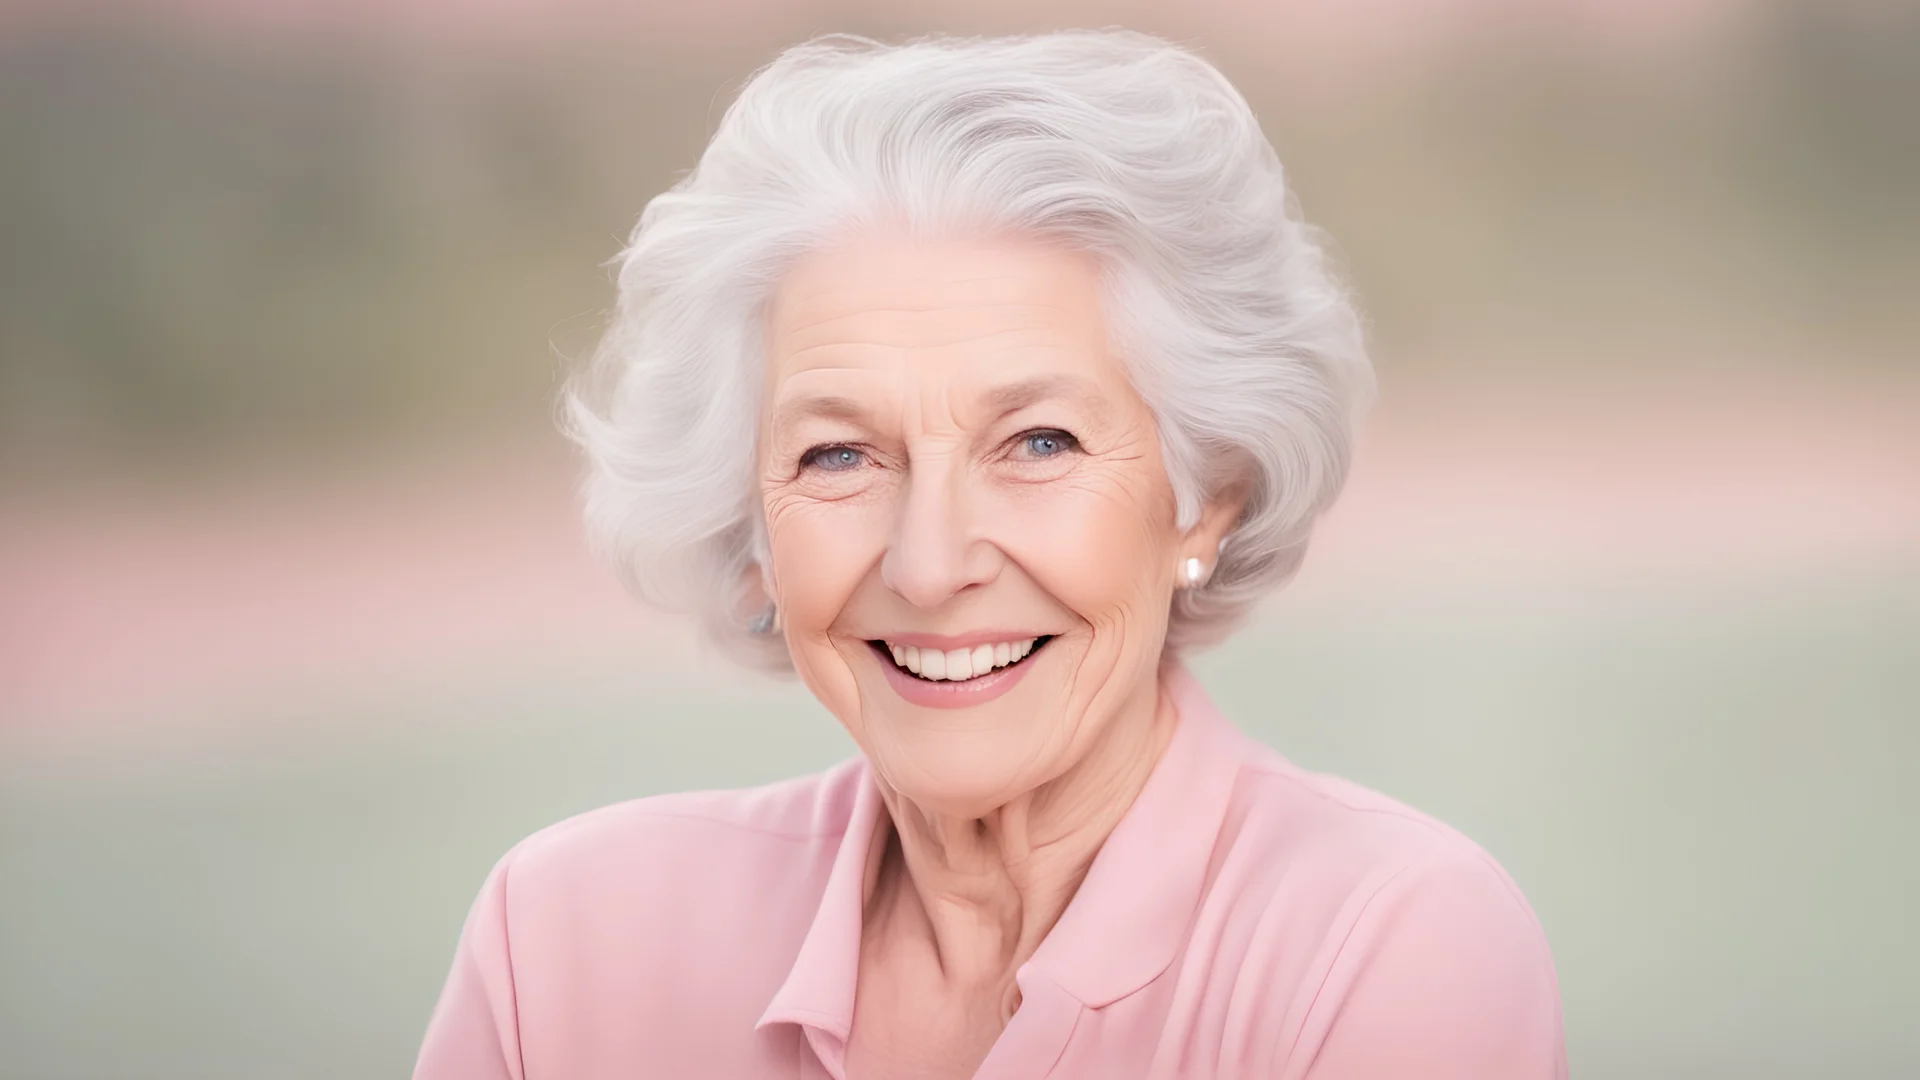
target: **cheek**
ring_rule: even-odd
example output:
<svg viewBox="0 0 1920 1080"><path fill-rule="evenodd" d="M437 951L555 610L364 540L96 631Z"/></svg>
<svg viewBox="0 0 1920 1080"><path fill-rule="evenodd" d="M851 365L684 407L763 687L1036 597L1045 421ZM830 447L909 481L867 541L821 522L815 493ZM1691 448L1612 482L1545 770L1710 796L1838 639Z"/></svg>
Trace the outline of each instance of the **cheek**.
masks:
<svg viewBox="0 0 1920 1080"><path fill-rule="evenodd" d="M1149 476L1134 476L1130 470L1108 470L1104 473L1071 477L1037 491L1012 515L1019 523L1010 533L1009 547L1019 545L1015 557L1060 602L1100 630L1152 610L1168 576L1160 561L1171 565L1174 535L1171 491L1160 492Z"/></svg>
<svg viewBox="0 0 1920 1080"><path fill-rule="evenodd" d="M886 534L884 515L866 504L770 496L766 501L768 540L784 630L797 675L810 692L834 714L857 740L862 738L864 712L852 667L840 658L828 633L842 615L865 575L881 556Z"/></svg>
<svg viewBox="0 0 1920 1080"><path fill-rule="evenodd" d="M799 645L830 627L881 552L886 534L884 513L877 500L826 502L803 498L772 495L765 502L769 545L784 623Z"/></svg>

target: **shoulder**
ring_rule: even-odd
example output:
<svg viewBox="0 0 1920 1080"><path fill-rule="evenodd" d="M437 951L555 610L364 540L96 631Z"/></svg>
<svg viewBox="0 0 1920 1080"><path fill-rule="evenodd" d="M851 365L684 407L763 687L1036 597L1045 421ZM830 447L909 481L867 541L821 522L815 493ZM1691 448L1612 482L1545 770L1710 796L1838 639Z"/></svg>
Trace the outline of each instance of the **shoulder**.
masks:
<svg viewBox="0 0 1920 1080"><path fill-rule="evenodd" d="M1490 853L1453 827L1378 792L1337 777L1308 772L1263 747L1251 753L1238 774L1223 838L1233 845L1248 848L1247 855L1283 856L1294 873L1319 879L1325 888L1347 895L1403 891L1425 881L1471 881L1484 890L1500 914L1533 923L1533 916L1520 890Z"/></svg>
<svg viewBox="0 0 1920 1080"><path fill-rule="evenodd" d="M514 846L494 867L467 917L450 980L435 1015L420 1075L579 1075L595 1062L705 1060L720 1052L758 1053L747 1045L722 1051L703 1041L714 1030L749 1031L795 954L815 911L865 773L857 760L819 775L753 789L644 798L591 811L541 830ZM760 1064L720 1069L730 1075L763 1071Z"/></svg>
<svg viewBox="0 0 1920 1080"><path fill-rule="evenodd" d="M857 760L822 773L749 789L679 793L641 798L592 810L539 830L511 848L494 871L522 912L546 899L575 905L598 896L630 901L640 894L688 896L691 886L772 873L835 848L850 816L860 774Z"/></svg>
<svg viewBox="0 0 1920 1080"><path fill-rule="evenodd" d="M754 788L677 793L640 798L592 810L541 829L516 845L506 856L516 868L562 871L584 861L604 866L609 857L644 856L694 840L709 854L733 848L776 848L838 837L845 830L857 789L859 763L854 760L825 772Z"/></svg>
<svg viewBox="0 0 1920 1080"><path fill-rule="evenodd" d="M748 1024L777 984L781 957L790 959L809 926L865 775L858 760L825 773L753 789L654 796L597 809L540 830L516 845L494 866L462 934L484 981L509 992L521 1027L587 1041L630 1027L634 1015L684 1016L667 997L688 979L725 979L734 992L703 1001L702 1008L732 1010Z"/></svg>
<svg viewBox="0 0 1920 1080"><path fill-rule="evenodd" d="M1252 754L1238 777L1226 836L1232 849L1223 863L1270 866L1268 872L1243 874L1245 905L1258 909L1261 924L1286 927L1273 940L1312 938L1314 961L1297 975L1313 994L1292 1002L1290 1030L1295 1051L1355 1067L1338 1075L1400 1075L1393 1067L1428 1068L1427 1076L1560 1076L1564 1057L1557 981L1545 934L1517 884L1488 852L1455 829L1384 795L1338 778L1308 773L1270 752Z"/></svg>
<svg viewBox="0 0 1920 1080"><path fill-rule="evenodd" d="M728 941L776 953L803 935L839 846L864 772L857 760L827 772L757 788L654 796L603 807L546 827L518 843L496 863L469 918L468 935L488 935L501 943L496 965L510 970L523 990L547 971L555 981L579 981L584 973L685 966Z"/></svg>

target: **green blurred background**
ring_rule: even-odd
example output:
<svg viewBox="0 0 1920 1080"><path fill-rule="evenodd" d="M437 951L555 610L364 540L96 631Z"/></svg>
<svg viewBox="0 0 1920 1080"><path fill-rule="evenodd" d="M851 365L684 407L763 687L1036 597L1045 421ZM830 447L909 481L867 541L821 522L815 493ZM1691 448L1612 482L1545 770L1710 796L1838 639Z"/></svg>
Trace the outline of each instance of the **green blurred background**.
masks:
<svg viewBox="0 0 1920 1080"><path fill-rule="evenodd" d="M513 840L568 813L661 790L754 783L826 766L851 748L797 687L751 687L701 659L680 630L630 606L580 551L569 463L550 426L556 381L591 343L611 292L604 267L645 202L691 165L735 87L782 45L833 29L893 36L1125 23L1199 46L1246 91L1289 167L1308 215L1331 232L1368 313L1384 389L1349 492L1299 583L1232 644L1195 661L1230 716L1304 765L1346 775L1451 821L1493 851L1529 894L1556 949L1576 1077L1920 1076L1920 803L1907 774L1920 754L1920 78L1920 8L1889 3L1683 2L957 3L604 3L16 2L0 9L0 1078L404 1075L480 877Z"/></svg>

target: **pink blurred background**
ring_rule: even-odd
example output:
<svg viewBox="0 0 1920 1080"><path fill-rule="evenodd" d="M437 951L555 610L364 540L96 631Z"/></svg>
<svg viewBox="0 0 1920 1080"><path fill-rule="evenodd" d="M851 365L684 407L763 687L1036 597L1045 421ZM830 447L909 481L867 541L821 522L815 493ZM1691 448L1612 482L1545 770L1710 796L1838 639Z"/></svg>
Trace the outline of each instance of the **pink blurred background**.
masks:
<svg viewBox="0 0 1920 1080"><path fill-rule="evenodd" d="M25 1076L299 1075L406 1068L471 889L504 845L565 812L674 787L755 782L818 767L848 751L829 720L792 688L753 688L707 662L682 628L636 608L582 548L571 459L551 428L553 392L612 295L603 266L646 201L691 165L734 87L783 45L831 29L895 36L1123 24L1185 40L1216 60L1253 100L1313 219L1330 230L1369 315L1383 390L1348 489L1296 585L1204 670L1252 729L1307 765L1349 774L1459 823L1510 866L1541 912L1560 961L1579 1076L1911 1075L1920 1068L1909 913L1920 900L1907 767L1920 747L1920 322L1910 296L1920 275L1920 15L1898 3L1683 2L937 3L290 2L15 2L0 7L0 871L0 1036Z"/></svg>

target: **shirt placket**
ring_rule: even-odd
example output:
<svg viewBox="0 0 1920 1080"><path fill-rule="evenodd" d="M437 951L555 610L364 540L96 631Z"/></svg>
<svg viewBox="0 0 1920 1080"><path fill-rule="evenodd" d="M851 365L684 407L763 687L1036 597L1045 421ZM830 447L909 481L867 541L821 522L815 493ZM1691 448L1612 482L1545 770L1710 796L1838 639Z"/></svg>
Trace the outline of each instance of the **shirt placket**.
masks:
<svg viewBox="0 0 1920 1080"><path fill-rule="evenodd" d="M1029 964L1022 967L1015 978L1021 992L1021 1003L980 1068L976 1071L974 1080L1035 1080L1052 1075L1064 1055L1084 1008L1080 1002L1052 980Z"/></svg>
<svg viewBox="0 0 1920 1080"><path fill-rule="evenodd" d="M846 1080L845 1067L845 1043L831 1032L811 1025L801 1027L807 1050L801 1054L800 1080Z"/></svg>

